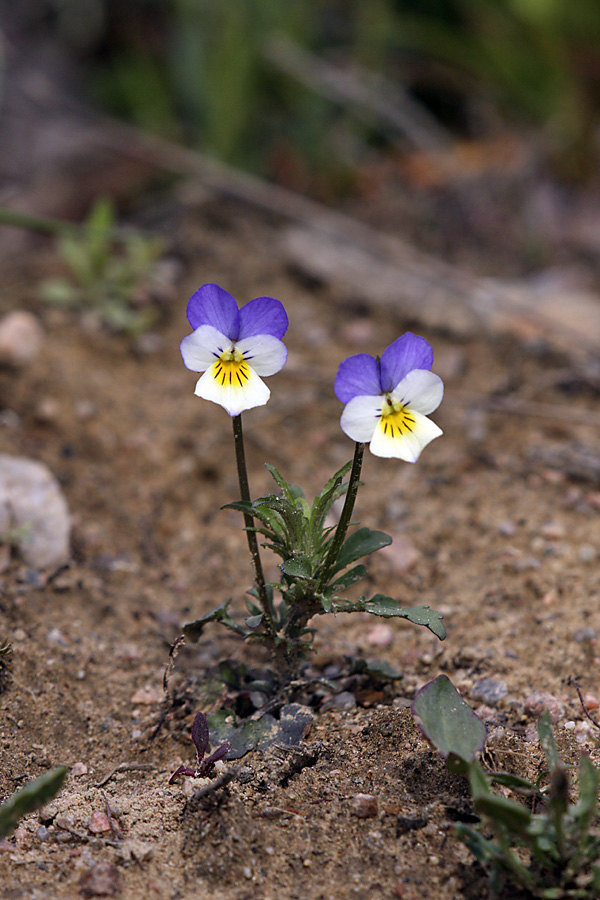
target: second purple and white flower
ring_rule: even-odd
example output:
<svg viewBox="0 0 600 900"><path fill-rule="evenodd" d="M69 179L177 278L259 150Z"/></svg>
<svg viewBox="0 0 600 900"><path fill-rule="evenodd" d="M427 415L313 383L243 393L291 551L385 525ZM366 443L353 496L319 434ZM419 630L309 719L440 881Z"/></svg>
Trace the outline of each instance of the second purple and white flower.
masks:
<svg viewBox="0 0 600 900"><path fill-rule="evenodd" d="M442 433L441 429L426 417L439 406L443 397L443 381L430 371L433 363L433 350L424 338L408 332L391 344L378 359L366 354L357 354L341 362L335 381L335 391L339 400L345 404L340 423L343 431L356 442L369 444L371 452L376 456L401 459L410 462L416 462L423 448Z"/></svg>

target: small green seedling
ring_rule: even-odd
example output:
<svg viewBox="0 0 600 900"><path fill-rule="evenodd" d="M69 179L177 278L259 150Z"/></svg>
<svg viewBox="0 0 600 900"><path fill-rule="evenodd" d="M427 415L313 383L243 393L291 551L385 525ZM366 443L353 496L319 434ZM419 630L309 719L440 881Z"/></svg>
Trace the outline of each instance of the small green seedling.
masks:
<svg viewBox="0 0 600 900"><path fill-rule="evenodd" d="M597 801L600 778L598 771L587 755L581 755L578 771L579 799L574 804L570 799L569 773L558 752L548 712L544 712L538 724L539 739L546 758L547 778L535 784L522 777L502 772L485 772L477 757L485 743L485 727L445 676L440 676L420 690L414 700L412 710L425 736L447 760L450 767L467 775L471 789L473 810L482 820L477 829L464 824L457 825L456 834L488 872L492 894L497 895L507 878L542 900L596 900L600 895L600 833L598 829ZM492 791L493 782L530 796L532 808Z"/></svg>
<svg viewBox="0 0 600 900"><path fill-rule="evenodd" d="M62 787L68 771L65 766L58 766L33 781L17 792L10 796L7 801L0 806L0 839L13 832L22 817L40 808L51 800L58 794Z"/></svg>
<svg viewBox="0 0 600 900"><path fill-rule="evenodd" d="M92 310L110 327L134 336L148 329L156 321L156 311L150 307L135 308L136 298L142 295L152 269L162 252L162 241L158 238L133 233L115 243L116 216L114 206L108 198L101 198L94 205L80 233L73 231L59 238L58 247L68 267L70 277L47 280L42 284L42 298L46 303L58 306Z"/></svg>

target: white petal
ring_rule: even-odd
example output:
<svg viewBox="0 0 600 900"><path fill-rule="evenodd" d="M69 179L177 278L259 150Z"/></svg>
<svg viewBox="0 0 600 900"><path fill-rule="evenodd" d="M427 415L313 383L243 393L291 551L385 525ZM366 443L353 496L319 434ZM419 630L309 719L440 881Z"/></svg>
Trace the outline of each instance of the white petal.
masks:
<svg viewBox="0 0 600 900"><path fill-rule="evenodd" d="M270 398L270 390L250 366L247 366L247 376L243 385L232 383L220 384L215 375L215 368L218 368L218 363L209 368L196 383L195 394L202 398L218 404L225 408L231 417L236 416L245 410L260 406L265 405Z"/></svg>
<svg viewBox="0 0 600 900"><path fill-rule="evenodd" d="M210 325L202 325L182 340L180 347L184 363L192 371L202 372L208 369L219 357L223 351L229 349L232 345L231 340L214 327Z"/></svg>
<svg viewBox="0 0 600 900"><path fill-rule="evenodd" d="M262 335L254 335L243 339L236 343L236 348L259 376L268 376L274 374L282 369L287 359L287 349L281 341L272 335L264 334Z"/></svg>
<svg viewBox="0 0 600 900"><path fill-rule="evenodd" d="M401 459L408 462L416 462L423 448L434 439L442 434L442 430L433 422L411 408L410 412L414 420L412 432L406 432L401 436L392 437L390 433L385 434L382 422L377 427L370 443L370 449L373 454L380 457Z"/></svg>
<svg viewBox="0 0 600 900"><path fill-rule="evenodd" d="M386 399L382 396L364 396L356 396L348 402L343 411L340 422L341 427L345 434L353 440L363 443L371 440L380 420L383 404Z"/></svg>
<svg viewBox="0 0 600 900"><path fill-rule="evenodd" d="M411 410L427 415L434 411L442 401L444 389L442 379L433 373L423 369L415 369L408 373L394 389L390 396L395 401Z"/></svg>

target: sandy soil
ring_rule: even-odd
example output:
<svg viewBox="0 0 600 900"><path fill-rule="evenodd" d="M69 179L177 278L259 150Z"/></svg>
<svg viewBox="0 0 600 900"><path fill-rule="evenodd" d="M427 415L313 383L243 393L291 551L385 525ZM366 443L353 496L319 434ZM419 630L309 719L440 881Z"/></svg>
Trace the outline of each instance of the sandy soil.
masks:
<svg viewBox="0 0 600 900"><path fill-rule="evenodd" d="M338 427L339 405L331 389L339 361L352 352L378 352L413 324L398 314L371 313L360 302L345 306L327 286L308 286L286 270L272 251L278 225L235 206L208 207L182 225L178 239L191 263L152 353L133 353L128 341L36 303L36 282L46 263L36 255L19 262L1 293L2 312L22 305L39 313L47 331L42 353L24 372L0 374L2 452L43 460L60 480L73 515L73 563L53 580L29 571L16 559L0 577L0 635L13 643L11 677L0 699L0 797L59 762L74 768L52 811L27 818L0 851L0 897L38 898L94 896L276 900L484 899L487 882L453 833L455 820L470 816L468 792L423 741L406 707L417 688L443 670L488 721L495 764L528 775L542 771L531 693L551 693L560 744L571 759L585 746L600 763L600 754L568 678L576 675L583 691L596 691L600 618L600 489L590 473L569 466L570 452L582 447L597 455L597 395L583 379L554 379L570 361L511 338L462 341L430 330L437 370L446 380L446 398L434 418L445 431L415 466L368 457L356 514L361 523L390 532L396 544L370 561L370 588L394 595L406 605L427 604L443 612L449 635L444 643L407 623L362 617L320 618L313 667L320 672L343 668L346 656L377 657L402 670L404 680L385 685L346 682L358 705L340 710L316 692L296 698L314 705L315 723L299 749L253 751L238 762L238 777L204 803L190 803L190 785L168 783L171 771L194 760L188 731L195 711L208 712L232 702L225 687L215 693L213 672L219 660L231 658L259 668L266 663L259 649L237 643L214 627L179 653L171 683L177 704L164 703L162 681L170 645L183 625L231 596L239 615L251 580L240 516L219 508L237 496L230 423L224 411L193 397L194 376L183 367L177 345L187 330L185 307L189 294L204 281L217 281L242 301L264 294L281 298L290 314L289 364L270 380L272 401L244 418L253 493L270 487L263 461L272 462L310 495L352 454L352 445ZM556 406L556 418L487 412L464 401L466 392L540 400ZM364 819L354 814L357 793L377 797L376 815ZM486 699L483 679L505 682L499 700ZM580 425L568 419L574 410L582 413Z"/></svg>

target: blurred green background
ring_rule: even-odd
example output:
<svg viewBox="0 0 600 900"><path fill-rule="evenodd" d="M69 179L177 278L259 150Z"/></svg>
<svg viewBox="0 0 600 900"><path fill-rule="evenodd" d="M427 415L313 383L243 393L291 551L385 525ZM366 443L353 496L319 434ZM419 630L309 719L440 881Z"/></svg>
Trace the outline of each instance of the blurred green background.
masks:
<svg viewBox="0 0 600 900"><path fill-rule="evenodd" d="M143 128L202 149L230 163L299 187L305 182L325 193L344 190L365 150L401 145L422 151L440 143L441 137L477 139L495 131L536 129L554 166L571 179L588 179L597 169L597 136L600 101L600 0L175 0L22 0L20 26L44 28L82 66L83 80L79 89L88 101ZM337 70L352 85L368 85L371 99L358 104L329 94L314 58ZM381 100L404 107L407 117L425 116L418 136L389 123L376 107ZM286 71L285 59L295 59L301 73Z"/></svg>

